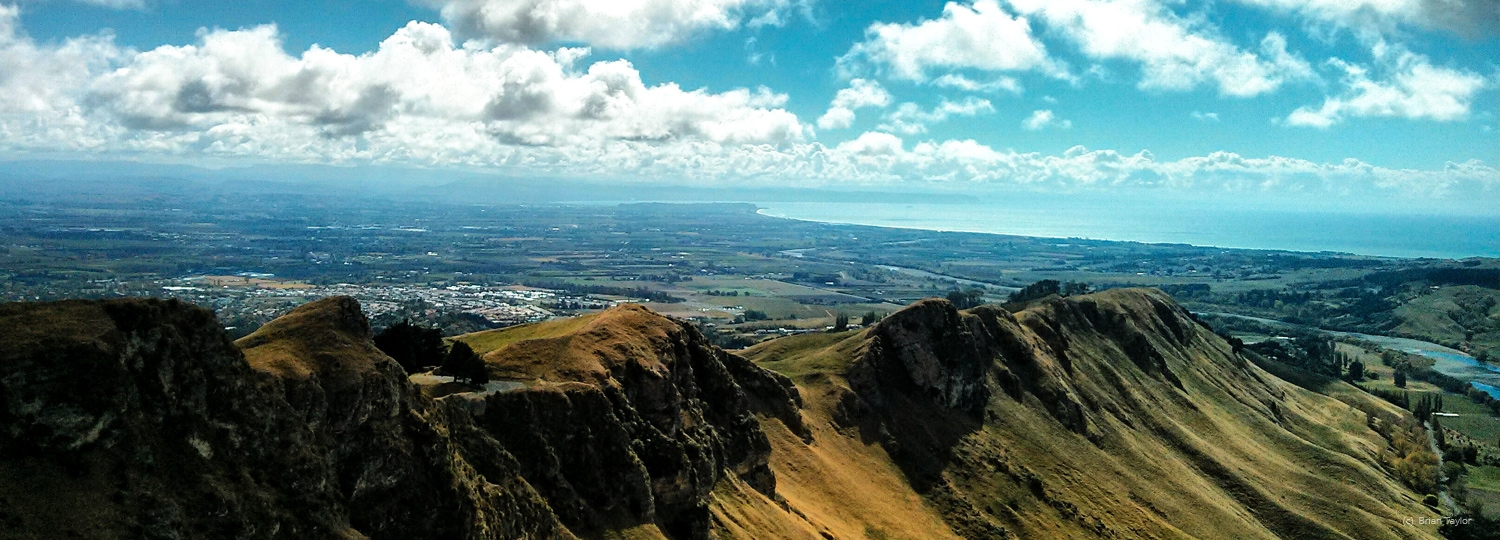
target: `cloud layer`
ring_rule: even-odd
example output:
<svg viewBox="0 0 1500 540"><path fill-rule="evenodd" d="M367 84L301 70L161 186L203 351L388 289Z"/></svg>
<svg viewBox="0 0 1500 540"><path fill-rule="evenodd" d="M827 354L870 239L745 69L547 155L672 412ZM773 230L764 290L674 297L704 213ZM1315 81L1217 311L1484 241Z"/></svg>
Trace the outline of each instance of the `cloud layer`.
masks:
<svg viewBox="0 0 1500 540"><path fill-rule="evenodd" d="M580 65L588 50L564 48L548 52L515 45L480 48L458 47L444 26L413 22L387 38L375 52L355 57L315 46L296 58L283 52L275 26L202 32L197 45L161 47L143 52L121 50L102 37L76 39L54 48L40 47L16 33L13 24L0 24L0 49L9 74L0 84L8 115L0 126L10 133L27 133L30 137L6 138L13 149L37 138L35 146L105 144L119 150L183 152L201 150L289 159L381 158L425 154L436 163L445 155L490 146L585 146L613 140L702 141L724 144L784 144L803 140L806 129L794 115L781 109L787 97L764 89L737 89L719 93L684 89L670 83L647 87L630 63L617 60ZM13 9L1 21L15 21Z"/></svg>
<svg viewBox="0 0 1500 540"><path fill-rule="evenodd" d="M1492 0L1236 0L1241 3L1299 16L1314 25L1330 25L1335 28L1371 35L1394 33L1404 26L1415 26L1446 29L1469 35L1500 32L1500 6Z"/></svg>
<svg viewBox="0 0 1500 540"><path fill-rule="evenodd" d="M611 0L602 2L593 0L420 0L426 4L439 9L444 20L462 36L491 38L502 42L542 45L557 42L574 42L612 49L657 48L681 42L703 32L734 29L742 25L780 25L786 17L783 13L792 7L790 0Z"/></svg>
<svg viewBox="0 0 1500 540"><path fill-rule="evenodd" d="M855 78L837 92L816 124L822 131L849 128L858 110L879 110L880 126L843 142L821 142L809 124L786 109L788 96L767 88L685 89L671 83L648 85L626 60L592 60L590 48L552 48L486 39L461 42L443 25L413 22L388 37L372 52L353 56L317 46L293 55L286 52L276 26L201 31L195 44L138 51L116 45L108 35L83 36L51 44L36 43L19 28L17 8L0 6L0 155L8 157L63 154L190 161L208 157L233 162L383 163L436 167L464 167L596 179L808 185L899 183L956 186L1001 186L1063 190L1134 188L1452 197L1496 194L1500 173L1476 160L1429 171L1384 168L1361 162L1318 163L1283 157L1249 158L1227 152L1171 160L1078 147L1058 155L1001 150L972 140L920 140L932 125L960 116L990 115L1006 105L970 95L938 100L936 105L901 102L875 78ZM877 25L849 57L900 80L963 92L988 92L1012 99L1021 89L1008 74L1026 70L1067 80L1073 76L1037 42L1030 20L1040 20L1090 55L1140 63L1144 88L1210 85L1225 95L1267 92L1305 70L1276 34L1266 35L1258 53L1220 44L1213 33L1128 0L1098 15L1095 3L1066 0L1008 13L994 0L969 4L948 4L941 18L904 25ZM1442 120L1464 116L1484 77L1433 65L1429 58L1390 46L1378 53L1379 73L1342 61L1330 65L1345 73L1342 93L1286 117L1289 124L1327 126L1357 116L1401 116ZM1114 35L1074 19L1110 16L1129 23L1131 15L1161 43ZM1019 126L1009 119L1001 129L1065 129L1072 122L1040 108ZM748 4L703 3L703 10L733 13L734 24L747 24ZM963 46L1003 46L1018 56L966 57ZM625 3L618 9L628 17L644 4Z"/></svg>

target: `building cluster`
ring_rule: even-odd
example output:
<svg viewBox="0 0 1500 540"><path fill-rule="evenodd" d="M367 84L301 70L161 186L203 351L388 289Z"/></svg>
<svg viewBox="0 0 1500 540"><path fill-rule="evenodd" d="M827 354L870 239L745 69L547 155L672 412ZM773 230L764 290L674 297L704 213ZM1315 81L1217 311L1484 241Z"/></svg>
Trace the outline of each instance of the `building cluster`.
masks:
<svg viewBox="0 0 1500 540"><path fill-rule="evenodd" d="M223 315L229 313L260 319L270 318L285 311L289 306L328 296L347 295L359 300L367 316L374 318L420 306L424 309L452 313L467 313L477 315L498 326L545 320L554 317L560 310L605 309L619 302L558 291L510 285L502 286L467 284L441 286L379 284L375 285L341 284L319 286L290 282L279 282L262 275L255 280L233 281L206 275L170 280L160 287L160 295L178 298L214 308Z"/></svg>

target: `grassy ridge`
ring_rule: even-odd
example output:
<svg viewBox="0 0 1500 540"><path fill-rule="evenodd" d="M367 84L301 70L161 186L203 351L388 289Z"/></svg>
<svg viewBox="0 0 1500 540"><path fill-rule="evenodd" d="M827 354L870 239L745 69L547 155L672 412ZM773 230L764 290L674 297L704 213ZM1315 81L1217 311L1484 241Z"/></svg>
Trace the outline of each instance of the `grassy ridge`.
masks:
<svg viewBox="0 0 1500 540"><path fill-rule="evenodd" d="M956 531L965 536L993 534L994 526L1026 538L1096 536L1305 537L1348 535L1365 539L1434 535L1435 528L1411 530L1400 527L1401 516L1432 516L1415 495L1386 472L1378 456L1389 450L1387 440L1367 427L1369 411L1394 418L1406 413L1345 383L1333 381L1345 402L1300 388L1230 356L1227 344L1186 320L1184 344L1168 342L1160 313L1136 293L1121 291L1041 305L1016 315L1024 328L1047 327L1059 335L1053 338L1018 330L1037 356L1034 364L996 358L1016 374L1036 366L1059 365L1048 339L1064 341L1071 369L1052 380L1043 375L1017 398L998 393L985 408L982 426L929 404L926 398L888 389L885 395L895 416L876 426L847 419L850 383L843 378L878 329L842 335L816 334L779 339L745 350L747 358L794 378L807 402L809 425L828 426L811 445L773 436L773 465L791 499L805 505L835 493L851 493L840 479L878 474L881 467L899 469L906 482L897 489L920 493L924 506L942 517L947 527L912 534L876 526L866 531L845 519L827 518L859 537L874 531L894 537L923 537ZM1054 417L1065 395L1091 404L1084 427L1069 428ZM1104 307L1096 328L1078 327L1070 306L1084 300ZM1115 316L1144 331L1150 354L1108 326ZM1148 368L1131 359L1161 355L1163 368ZM1178 388L1157 371L1170 371L1181 380ZM853 471L828 464L866 463Z"/></svg>

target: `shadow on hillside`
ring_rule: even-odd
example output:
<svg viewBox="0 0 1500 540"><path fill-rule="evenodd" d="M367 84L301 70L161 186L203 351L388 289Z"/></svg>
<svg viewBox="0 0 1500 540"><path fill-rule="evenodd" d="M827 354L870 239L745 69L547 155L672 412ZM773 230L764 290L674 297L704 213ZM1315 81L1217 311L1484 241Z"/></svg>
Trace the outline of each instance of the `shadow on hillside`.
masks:
<svg viewBox="0 0 1500 540"><path fill-rule="evenodd" d="M1342 381L1336 378L1311 372L1303 369L1256 354L1251 353L1243 355L1252 361L1255 365L1277 377L1307 390L1324 395L1329 395L1330 387Z"/></svg>
<svg viewBox="0 0 1500 540"><path fill-rule="evenodd" d="M964 439L982 428L982 418L972 412L950 409L939 405L903 375L883 374L878 391L872 392L855 383L856 392L847 393L840 402L836 421L842 426L855 428L862 442L866 444L878 443L884 448L915 490L924 494L943 482L942 473L953 460L953 449Z"/></svg>

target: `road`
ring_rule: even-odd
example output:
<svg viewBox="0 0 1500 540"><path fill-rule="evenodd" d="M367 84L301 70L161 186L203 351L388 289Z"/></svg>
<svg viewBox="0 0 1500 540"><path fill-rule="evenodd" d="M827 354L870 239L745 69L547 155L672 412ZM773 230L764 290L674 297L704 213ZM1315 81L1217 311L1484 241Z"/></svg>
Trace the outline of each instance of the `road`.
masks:
<svg viewBox="0 0 1500 540"><path fill-rule="evenodd" d="M1447 479L1443 472L1443 454L1438 447L1434 433L1430 423L1426 423L1427 433L1430 448L1437 457L1439 481L1438 488L1438 497L1443 506L1448 509L1448 516L1460 514L1458 506L1448 493L1444 486Z"/></svg>

